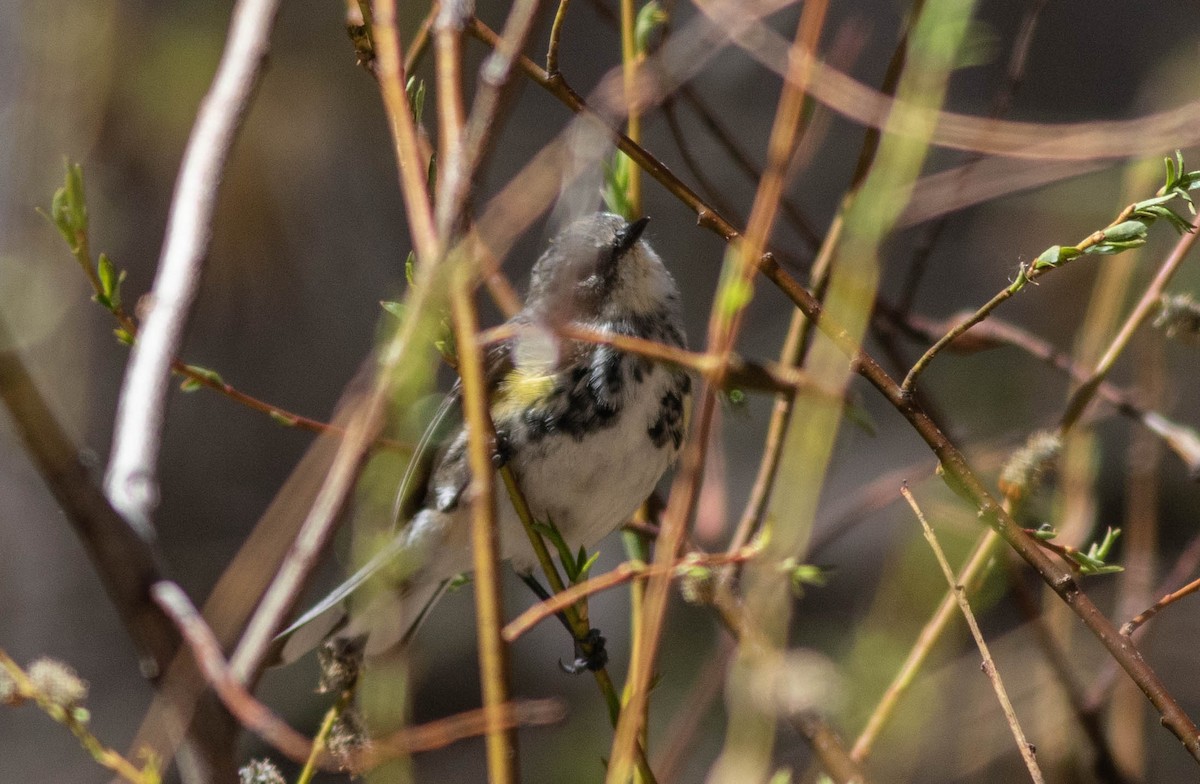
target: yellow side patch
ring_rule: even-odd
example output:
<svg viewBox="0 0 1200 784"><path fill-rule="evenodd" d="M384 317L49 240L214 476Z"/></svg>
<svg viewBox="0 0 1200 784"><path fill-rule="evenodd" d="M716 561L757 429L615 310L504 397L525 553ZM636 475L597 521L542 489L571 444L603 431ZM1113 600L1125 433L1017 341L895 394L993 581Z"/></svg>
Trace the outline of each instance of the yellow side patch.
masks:
<svg viewBox="0 0 1200 784"><path fill-rule="evenodd" d="M511 371L500 384L493 399L493 416L497 417L518 410L535 407L541 404L555 387L555 375L540 373L534 370L517 368Z"/></svg>

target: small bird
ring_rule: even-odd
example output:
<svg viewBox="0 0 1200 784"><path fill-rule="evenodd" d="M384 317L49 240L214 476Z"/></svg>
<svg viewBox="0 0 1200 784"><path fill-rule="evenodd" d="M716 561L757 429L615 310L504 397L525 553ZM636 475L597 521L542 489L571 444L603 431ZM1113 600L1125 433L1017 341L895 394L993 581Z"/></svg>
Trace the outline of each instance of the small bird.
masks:
<svg viewBox="0 0 1200 784"><path fill-rule="evenodd" d="M658 255L642 237L648 218L630 222L615 214L597 213L576 220L556 235L533 268L525 307L509 321L515 336L495 345L485 357L485 372L496 435L496 461L510 465L535 520L554 523L571 549L589 548L631 517L678 455L687 423L691 383L687 373L604 345L560 339L553 328L571 323L607 333L638 337L681 348L686 346L678 287ZM470 477L465 424L441 440L435 434L461 400L457 385L435 418L401 484L396 518L408 521L388 545L350 579L285 631L282 658L288 662L330 636L360 644L366 657L383 653L408 640L452 578L472 568L470 503L464 496ZM538 561L502 483L495 483L500 555L523 575L529 575ZM389 586L347 613L346 599L385 572Z"/></svg>

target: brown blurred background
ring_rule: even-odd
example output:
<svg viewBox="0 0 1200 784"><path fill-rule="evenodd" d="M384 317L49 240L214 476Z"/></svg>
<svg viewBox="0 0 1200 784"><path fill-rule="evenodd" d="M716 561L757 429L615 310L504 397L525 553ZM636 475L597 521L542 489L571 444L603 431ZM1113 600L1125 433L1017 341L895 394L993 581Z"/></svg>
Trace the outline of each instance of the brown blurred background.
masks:
<svg viewBox="0 0 1200 784"><path fill-rule="evenodd" d="M58 414L102 474L126 353L55 231L38 213L61 183L63 156L84 163L94 247L128 271L124 292L130 303L151 284L177 167L199 101L207 88L227 31L229 3L80 0L62 5L18 0L0 5L0 309ZM303 0L283 5L268 70L228 168L207 272L183 355L259 398L318 419L328 418L343 386L369 351L381 313L378 302L402 291L407 239L392 150L375 84L355 63L340 3ZM93 685L89 704L97 734L120 749L128 745L152 694L138 674L134 652L79 546L14 435L8 416L0 416L0 645L22 663L44 654L70 662ZM1200 16L1190 3L1051 0L1042 15L1010 119L1050 122L1133 117L1196 98ZM161 464L162 498L156 521L169 572L200 602L311 439L205 390L172 396ZM861 634L877 635L878 656L902 654L940 589L907 511L894 505L861 518L861 525L809 559L834 568L828 587L810 590L798 608L797 641L830 655L864 691L849 697L840 729L852 737L874 692L858 678L884 679L892 665L869 666ZM1120 166L956 213L934 252L915 306L936 318L979 304L1010 281L1020 261L1100 227L1125 203ZM1060 412L1066 387L1063 377L1010 349L972 357L943 356L925 380L957 436L978 455L1000 454ZM940 680L972 679L974 652L961 635L946 646L898 733L915 732L922 715L956 728L904 765L879 764L877 781L1006 781L1021 773L988 694L948 706L938 702ZM572 648L559 627L547 623L515 647L516 695L564 695L572 709L565 726L522 732L522 765L528 781L599 781L610 738L603 707L590 683L557 672ZM864 387L857 390L877 432L844 428L820 518L833 525L873 477L901 468L915 484L929 479L934 460L894 413ZM470 592L461 592L440 605L417 646L417 719L431 718L479 704ZM649 236L683 284L694 347L699 347L723 249L672 196L646 181ZM98 782L108 779L62 728L25 707L0 710L0 782ZM732 48L715 58L693 83L760 163L781 81ZM1141 256L1087 261L1052 275L1000 313L1069 349L1098 264L1140 264L1146 276L1171 241L1166 228ZM663 656L666 677L656 693L652 733L665 734L693 676L713 657L719 635L706 611L681 605L673 612ZM954 75L947 106L983 115L1000 83L1023 3L983 2L976 11L981 63ZM863 130L835 117L814 159L788 193L822 232L853 170ZM567 109L526 83L501 134L480 202L569 121ZM824 41L846 34L863 46L850 72L878 86L905 11L903 3L833 2ZM582 93L620 59L618 34L588 0L572 3L561 53L564 74ZM728 509L735 518L753 478L771 401L754 396L744 409L724 412L723 443ZM1198 610L1184 602L1156 630L1149 656L1193 715L1200 713L1200 688L1193 676ZM1130 423L1110 418L1097 423L1097 525L1120 522ZM1195 531L1200 498L1175 457L1163 457L1160 548L1165 562ZM742 220L755 188L681 105L679 119L704 168ZM312 693L312 665L270 674L259 693L297 726L312 731L326 702ZM783 297L763 286L753 306L741 350L750 357L775 358L790 314ZM1168 345L1166 413L1198 424L1196 348ZM482 743L469 741L418 759L421 781L482 780ZM1029 663L1013 611L982 612L1019 700ZM622 676L627 655L624 593L612 592L594 601L593 620L608 635L615 677ZM1151 782L1195 779L1195 769L1166 731L1148 729ZM681 781L695 780L715 756L723 731L719 699L712 705ZM907 231L888 244L883 295L887 300L903 278L919 232ZM649 113L645 146L692 182L660 112ZM785 222L774 239L787 261L805 270L812 251ZM505 264L519 282L545 240L541 228L525 238ZM707 495L700 541L713 546L725 537L719 493ZM808 754L796 736L783 734L779 763L799 764ZM1079 635L1070 649L1084 663L1101 657L1093 639ZM510 614L530 603L527 590L512 580L506 588ZM426 8L404 2L400 29L410 34ZM506 5L482 1L479 16L498 27ZM1187 264L1172 289L1196 290L1200 274ZM798 11L790 8L770 21L790 38ZM608 568L623 557L614 536L600 565ZM930 170L963 161L959 153L939 152ZM468 41L468 68L476 69L483 47ZM1053 742L1053 726L1030 733L1038 744ZM971 535L969 516L957 509L960 538ZM989 727L987 741L970 735L976 724ZM531 51L540 61L546 30ZM1109 586L1090 582L1103 601ZM1126 361L1115 379L1132 378Z"/></svg>

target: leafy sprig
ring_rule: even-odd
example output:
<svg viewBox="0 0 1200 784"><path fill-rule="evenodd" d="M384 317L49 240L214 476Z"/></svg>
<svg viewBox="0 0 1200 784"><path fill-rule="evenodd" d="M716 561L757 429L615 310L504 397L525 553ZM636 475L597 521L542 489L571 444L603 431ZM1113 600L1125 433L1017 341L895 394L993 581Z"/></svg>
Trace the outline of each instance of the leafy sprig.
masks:
<svg viewBox="0 0 1200 784"><path fill-rule="evenodd" d="M1102 541L1090 543L1086 552L1070 546L1052 541L1058 536L1058 531L1047 523L1036 529L1026 530L1029 534L1066 560L1080 575L1090 576L1123 572L1124 567L1118 564L1107 563L1111 550L1121 533L1121 529L1108 527Z"/></svg>

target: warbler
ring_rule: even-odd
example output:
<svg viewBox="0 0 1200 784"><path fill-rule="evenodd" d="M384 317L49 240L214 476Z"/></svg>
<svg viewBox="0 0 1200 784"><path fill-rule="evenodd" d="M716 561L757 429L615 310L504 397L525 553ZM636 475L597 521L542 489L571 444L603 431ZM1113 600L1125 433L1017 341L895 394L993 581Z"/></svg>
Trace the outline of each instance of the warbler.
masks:
<svg viewBox="0 0 1200 784"><path fill-rule="evenodd" d="M509 321L513 335L487 352L485 373L496 436L496 462L509 464L536 521L553 523L571 549L589 548L628 519L652 491L679 452L687 423L691 382L686 372L601 344L561 339L554 328L571 323L605 333L637 337L685 348L679 288L658 255L642 237L648 218L630 222L615 214L597 213L575 220L558 233L534 265L524 308ZM397 516L406 523L379 554L284 633L283 660L291 660L330 635L360 644L366 657L382 653L407 640L452 578L471 569L471 505L465 493L469 483L468 439L475 436L461 423L443 439L427 433L402 482ZM538 560L502 482L495 482L500 556L523 575L530 575ZM404 562L390 588L347 613L346 599L398 561ZM457 385L440 410L448 416L461 401Z"/></svg>

